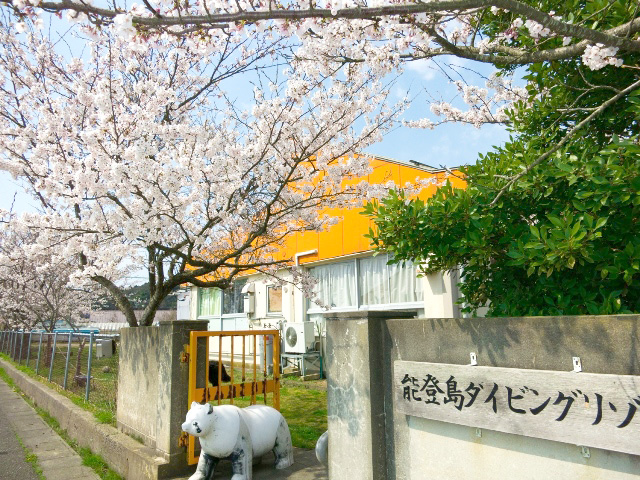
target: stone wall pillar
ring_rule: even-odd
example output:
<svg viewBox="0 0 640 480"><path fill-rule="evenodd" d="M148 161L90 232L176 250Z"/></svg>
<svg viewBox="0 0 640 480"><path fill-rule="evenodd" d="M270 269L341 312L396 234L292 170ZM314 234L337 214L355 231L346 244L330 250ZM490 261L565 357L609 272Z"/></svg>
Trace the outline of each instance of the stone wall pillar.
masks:
<svg viewBox="0 0 640 480"><path fill-rule="evenodd" d="M327 380L329 448L329 476L331 480L351 479L368 480L382 480L386 478L387 468L384 407L384 399L382 327L385 319L396 318L413 318L416 312L380 311L325 314L327 335L325 363Z"/></svg>
<svg viewBox="0 0 640 480"><path fill-rule="evenodd" d="M189 341L189 332L207 330L208 321L163 321L156 327L145 327L125 328L121 330L117 404L117 425L119 429L157 450L159 456L168 464L160 470L167 475L180 472L187 468L185 448L178 446L182 423L188 410L188 363L181 363L180 356Z"/></svg>

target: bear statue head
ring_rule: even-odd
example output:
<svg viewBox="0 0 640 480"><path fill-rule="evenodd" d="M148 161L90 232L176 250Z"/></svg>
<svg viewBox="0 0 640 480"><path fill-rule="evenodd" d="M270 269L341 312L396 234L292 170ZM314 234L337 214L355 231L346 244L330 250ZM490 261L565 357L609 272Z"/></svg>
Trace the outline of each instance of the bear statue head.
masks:
<svg viewBox="0 0 640 480"><path fill-rule="evenodd" d="M211 404L206 404L202 405L196 402L192 402L191 407L186 416L186 420L182 425L182 430L191 435L198 437L205 436L213 427L214 420L213 407Z"/></svg>

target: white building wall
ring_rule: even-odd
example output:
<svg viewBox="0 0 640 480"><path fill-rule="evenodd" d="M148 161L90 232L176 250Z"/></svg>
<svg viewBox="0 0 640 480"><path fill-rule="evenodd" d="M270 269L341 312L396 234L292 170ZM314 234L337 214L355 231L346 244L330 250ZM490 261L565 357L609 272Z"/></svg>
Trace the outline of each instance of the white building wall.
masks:
<svg viewBox="0 0 640 480"><path fill-rule="evenodd" d="M457 286L458 280L458 275L454 272L439 272L424 276L424 303L425 307L424 318L456 318L461 316L460 306L455 303L459 297L459 291Z"/></svg>
<svg viewBox="0 0 640 480"><path fill-rule="evenodd" d="M191 294L191 290L190 288L185 291L179 292L177 296L177 320L189 320L193 318L196 319L191 314L191 303L190 298Z"/></svg>
<svg viewBox="0 0 640 480"><path fill-rule="evenodd" d="M277 285L276 279L261 274L247 277L247 283L253 283L253 290L254 306L254 313L246 313L250 324L254 328L277 328L279 323L283 322L293 322L297 316L296 311L301 310L305 307L299 305L300 301L304 299L303 295L295 287L286 282L282 287L282 312L268 312L268 287ZM281 271L278 276L287 282L291 280L291 275L286 271Z"/></svg>

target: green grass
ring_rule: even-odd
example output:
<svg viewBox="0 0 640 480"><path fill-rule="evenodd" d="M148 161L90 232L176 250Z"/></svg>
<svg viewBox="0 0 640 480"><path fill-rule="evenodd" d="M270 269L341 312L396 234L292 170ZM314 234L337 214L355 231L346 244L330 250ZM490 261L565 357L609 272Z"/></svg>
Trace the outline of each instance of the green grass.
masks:
<svg viewBox="0 0 640 480"><path fill-rule="evenodd" d="M20 371L44 384L70 399L76 405L86 410L91 412L100 423L116 426L116 414L115 387L117 384L117 372L115 378L113 373L107 374L100 373L95 375L92 367L92 376L94 377L93 386L100 386L100 388L92 388L90 392L89 401L85 401L85 387L73 387L70 372L68 382L70 390L65 390L57 383L48 381L48 370L41 366L39 370L39 374L36 374L34 369L35 361L32 359L29 367L23 365L19 365L6 354L0 354L0 358L10 363ZM104 392L109 389L109 385L113 386L109 395ZM52 380L57 380L56 375L52 375ZM105 377L110 379L108 383L104 381ZM64 373L60 376L62 384ZM54 366L58 363L54 357ZM39 375L44 372L47 376Z"/></svg>
<svg viewBox="0 0 640 480"><path fill-rule="evenodd" d="M25 455L25 461L30 464L34 472L39 480L47 480L43 473L41 466L39 465L37 456L27 447L23 443L20 437L16 435L18 441L24 451Z"/></svg>
<svg viewBox="0 0 640 480"><path fill-rule="evenodd" d="M15 383L13 379L5 372L3 368L0 367L0 378L8 384L12 389L17 390L18 390L18 388ZM4 358L5 356L6 355L0 354L0 357Z"/></svg>
<svg viewBox="0 0 640 480"><path fill-rule="evenodd" d="M83 464L93 469L102 480L125 480L108 467L107 463L98 455L94 453L88 448L80 447L77 442L68 435L67 431L61 428L59 422L45 410L35 405L28 396L26 396L7 373L0 366L0 377L17 392L23 397L23 398L64 441L71 446L71 448L79 454L82 460ZM4 359L7 356L1 355Z"/></svg>
<svg viewBox="0 0 640 480"><path fill-rule="evenodd" d="M78 452L82 458L83 464L91 468L104 480L122 480L122 477L110 469L106 463L100 456L93 453L87 448L79 448Z"/></svg>
<svg viewBox="0 0 640 480"><path fill-rule="evenodd" d="M297 387L281 387L281 412L287 421L292 437L292 442L294 446L302 448L314 448L318 439L327 429L327 398L326 391L309 389Z"/></svg>
<svg viewBox="0 0 640 480"><path fill-rule="evenodd" d="M89 402L97 408L104 411L115 411L117 394L117 383L119 360L118 353L110 357L97 358L97 349L95 344L92 353L91 377L92 377ZM52 373L52 382L60 385L64 385L64 376L68 346L66 342L56 344ZM79 347L78 343L71 343L69 369L66 390L84 399L86 386L76 384L74 377ZM87 343L82 351L80 359L80 375L86 375L88 360L89 347ZM43 344L38 374L48 379L49 371L49 366L45 364L44 352L46 349ZM37 360L38 344L34 341L31 348L29 367L35 372L35 368ZM108 367L109 372L103 372L104 367Z"/></svg>

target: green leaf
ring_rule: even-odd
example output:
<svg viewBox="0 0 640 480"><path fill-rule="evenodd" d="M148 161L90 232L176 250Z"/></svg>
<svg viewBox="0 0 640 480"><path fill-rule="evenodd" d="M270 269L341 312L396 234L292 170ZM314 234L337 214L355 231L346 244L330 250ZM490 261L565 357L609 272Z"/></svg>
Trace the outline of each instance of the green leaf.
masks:
<svg viewBox="0 0 640 480"><path fill-rule="evenodd" d="M579 223L575 223L571 230L570 234L574 237L577 234L581 227L581 224Z"/></svg>
<svg viewBox="0 0 640 480"><path fill-rule="evenodd" d="M554 215L548 214L547 217L551 222L553 225L559 228L563 228L563 224L562 220L558 217Z"/></svg>
<svg viewBox="0 0 640 480"><path fill-rule="evenodd" d="M538 239L540 239L540 232L537 226L533 225L530 225L530 231L532 235Z"/></svg>
<svg viewBox="0 0 640 480"><path fill-rule="evenodd" d="M569 172L569 173L573 172L573 168L572 166L565 163L557 162L556 165L559 169L565 172Z"/></svg>
<svg viewBox="0 0 640 480"><path fill-rule="evenodd" d="M595 230L601 229L599 228L603 227L607 222L608 220L608 217L601 217L596 221Z"/></svg>

